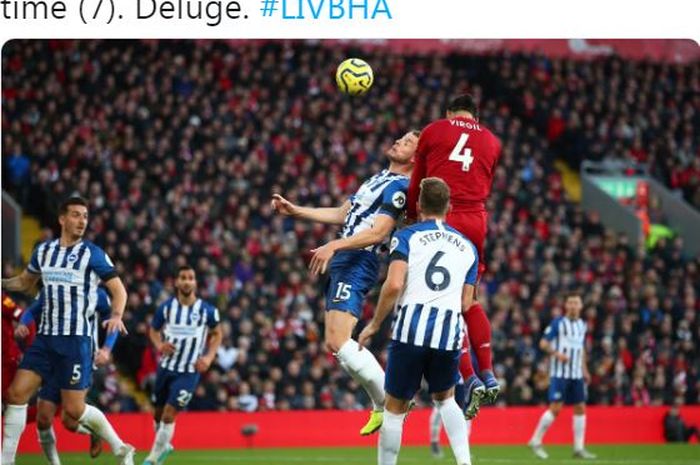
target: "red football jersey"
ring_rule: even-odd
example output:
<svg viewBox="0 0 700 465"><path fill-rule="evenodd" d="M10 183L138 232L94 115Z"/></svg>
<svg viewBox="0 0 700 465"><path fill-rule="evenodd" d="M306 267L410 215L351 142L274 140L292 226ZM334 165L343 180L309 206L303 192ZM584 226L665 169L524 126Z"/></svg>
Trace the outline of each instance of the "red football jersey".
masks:
<svg viewBox="0 0 700 465"><path fill-rule="evenodd" d="M473 119L460 117L449 119L441 119L430 124L421 133L417 149L414 168L408 193L408 218L416 219L416 209L421 179L428 177L437 177L442 179L450 186L452 208L454 212L467 211L485 211L485 202L490 193L495 167L499 158L501 149L500 141L488 128Z"/></svg>
<svg viewBox="0 0 700 465"><path fill-rule="evenodd" d="M16 360L20 357L21 352L14 338L14 327L13 322L18 321L22 313L22 309L16 304L12 298L2 293L2 355L3 363Z"/></svg>

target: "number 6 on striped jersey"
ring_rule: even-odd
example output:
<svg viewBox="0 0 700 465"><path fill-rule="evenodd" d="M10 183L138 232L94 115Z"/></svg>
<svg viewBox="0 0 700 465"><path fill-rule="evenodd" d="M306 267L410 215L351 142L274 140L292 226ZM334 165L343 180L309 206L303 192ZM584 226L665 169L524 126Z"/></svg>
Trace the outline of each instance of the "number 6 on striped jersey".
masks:
<svg viewBox="0 0 700 465"><path fill-rule="evenodd" d="M453 149L449 157L449 161L456 161L462 163L462 171L469 171L471 165L474 159L472 155L472 149L467 147L466 146L469 136L467 133L462 133L457 143Z"/></svg>

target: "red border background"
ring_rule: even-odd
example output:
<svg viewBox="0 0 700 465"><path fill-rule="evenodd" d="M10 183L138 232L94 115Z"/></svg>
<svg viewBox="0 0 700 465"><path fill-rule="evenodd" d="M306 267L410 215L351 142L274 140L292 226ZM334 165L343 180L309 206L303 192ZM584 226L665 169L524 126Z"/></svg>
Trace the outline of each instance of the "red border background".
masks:
<svg viewBox="0 0 700 465"><path fill-rule="evenodd" d="M253 447L376 446L376 436L360 437L358 431L366 420L367 412L325 411L297 411L291 412L233 413L183 413L177 419L175 437L173 443L177 449L241 448L249 446L249 441L240 434L242 426L256 424L259 431L252 440ZM663 443L663 417L669 407L589 407L587 413L587 443L596 444L631 443ZM473 444L523 444L527 442L543 410L539 407L484 408L473 425L471 440ZM109 419L123 439L142 450L149 449L154 438L152 417L147 414L113 414ZM404 428L403 445L423 445L429 443L428 420L430 409L412 411ZM551 444L571 443L571 409L565 409L547 434L545 442ZM60 451L82 451L87 449L88 443L87 437L67 432L57 421L55 427ZM35 425L29 424L20 443L20 452L40 452ZM700 426L700 405L682 408L682 416L686 422Z"/></svg>

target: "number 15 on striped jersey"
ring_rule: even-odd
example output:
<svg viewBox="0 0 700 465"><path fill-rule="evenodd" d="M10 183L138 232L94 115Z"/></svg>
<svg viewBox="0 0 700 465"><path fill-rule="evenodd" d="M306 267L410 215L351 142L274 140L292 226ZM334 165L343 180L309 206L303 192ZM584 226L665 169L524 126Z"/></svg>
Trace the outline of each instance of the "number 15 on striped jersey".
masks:
<svg viewBox="0 0 700 465"><path fill-rule="evenodd" d="M472 155L472 149L467 147L466 146L469 136L470 135L466 133L462 133L457 143L453 149L449 157L449 160L458 162L462 164L462 171L469 171L471 165L474 159Z"/></svg>

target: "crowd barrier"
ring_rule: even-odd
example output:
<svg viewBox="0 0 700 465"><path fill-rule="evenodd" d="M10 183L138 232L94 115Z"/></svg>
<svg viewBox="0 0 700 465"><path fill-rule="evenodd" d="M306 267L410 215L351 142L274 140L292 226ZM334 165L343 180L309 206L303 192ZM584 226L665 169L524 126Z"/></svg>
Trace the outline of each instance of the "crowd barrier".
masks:
<svg viewBox="0 0 700 465"><path fill-rule="evenodd" d="M376 437L362 437L357 433L367 418L367 413L360 411L289 411L284 412L234 413L182 413L177 419L174 446L178 449L204 449L335 446L376 446ZM663 443L663 418L669 407L588 407L586 437L588 444ZM473 425L471 440L473 444L526 444L543 410L539 407L483 408ZM142 450L150 448L154 435L152 417L147 414L110 414L109 419L124 440ZM410 413L405 426L403 445L423 445L429 443L429 409L416 409ZM566 407L548 433L545 442L549 444L566 444L572 442L572 410ZM76 451L87 450L88 440L86 436L67 432L56 419L55 428L60 451ZM40 452L35 425L29 423L20 444L20 452ZM683 407L682 416L688 423L700 425L700 406ZM244 429L257 430L254 435L243 435Z"/></svg>

